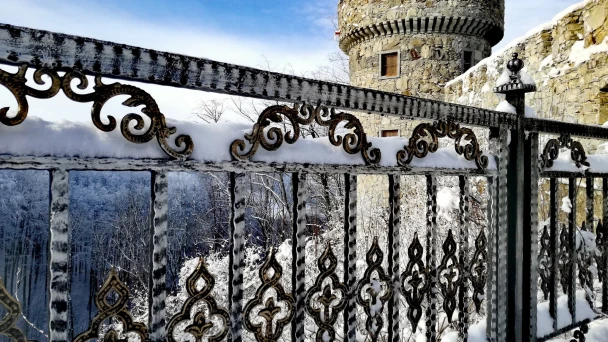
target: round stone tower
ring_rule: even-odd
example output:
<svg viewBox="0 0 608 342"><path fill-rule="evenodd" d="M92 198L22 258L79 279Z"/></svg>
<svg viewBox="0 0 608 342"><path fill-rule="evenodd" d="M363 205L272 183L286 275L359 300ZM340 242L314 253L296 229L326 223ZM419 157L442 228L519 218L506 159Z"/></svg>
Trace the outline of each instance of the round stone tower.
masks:
<svg viewBox="0 0 608 342"><path fill-rule="evenodd" d="M339 0L338 15L340 35L340 47L350 58L350 80L352 85L429 98L443 100L442 89L444 84L462 73L482 59L490 55L492 47L502 39L504 31L504 0ZM369 135L376 135L370 131Z"/></svg>

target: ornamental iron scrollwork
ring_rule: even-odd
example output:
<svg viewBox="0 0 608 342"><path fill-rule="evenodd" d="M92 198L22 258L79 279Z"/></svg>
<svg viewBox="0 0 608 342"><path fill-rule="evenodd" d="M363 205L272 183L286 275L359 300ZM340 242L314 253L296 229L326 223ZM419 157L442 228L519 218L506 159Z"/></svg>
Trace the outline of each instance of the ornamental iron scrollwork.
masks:
<svg viewBox="0 0 608 342"><path fill-rule="evenodd" d="M285 326L290 322L294 315L295 300L292 294L285 292L280 282L282 274L282 268L275 258L275 250L271 248L267 257L259 272L259 276L262 283L257 290L254 298L247 303L244 309L244 321L246 329L255 335L256 341L261 342L265 342L278 341L282 333ZM284 308L275 304L275 298L271 296L265 299L266 295L268 291L273 291L276 295L276 302L284 304ZM277 317L282 311L286 311L282 318Z"/></svg>
<svg viewBox="0 0 608 342"><path fill-rule="evenodd" d="M487 239L484 231L482 228L479 234L475 241L475 249L470 266L471 282L473 289L473 300L477 313L479 313L481 308L481 304L485 296L485 289L487 278Z"/></svg>
<svg viewBox="0 0 608 342"><path fill-rule="evenodd" d="M351 114L343 112L336 113L335 109L319 105L315 108L309 105L302 105L296 104L292 107L281 105L269 106L261 113L250 134L245 134L245 140L240 139L232 142L230 152L234 159L246 161L251 160L256 153L260 145L268 151L275 151L282 145L283 141L293 145L301 136L301 126L316 123L321 126L329 128L329 142L335 146L343 146L344 151L350 154L356 154L361 153L366 165L379 164L381 157L381 151L377 148L372 148L372 144L368 141L362 125L358 118ZM343 127L348 130L353 129L353 131L343 135L337 135L338 124L346 122ZM288 123L291 128L283 134L282 129L272 124ZM249 151L246 151L247 145L246 141L251 145Z"/></svg>
<svg viewBox="0 0 608 342"><path fill-rule="evenodd" d="M25 342L27 341L26 337L20 329L15 326L15 324L21 313L20 303L14 298L10 294L4 285L2 278L0 278L0 307L5 309L4 317L0 317L0 335L7 336L18 342Z"/></svg>
<svg viewBox="0 0 608 342"><path fill-rule="evenodd" d="M457 305L457 294L458 288L462 280L462 266L460 265L456 254L457 250L457 245L451 229L449 229L447 237L442 246L444 254L439 269L439 284L443 297L443 308L447 315L448 322L452 323L452 317Z"/></svg>
<svg viewBox="0 0 608 342"><path fill-rule="evenodd" d="M424 249L419 240L417 232L416 232L413 239L408 248L408 262L405 269L400 278L400 289L401 293L405 298L408 305L407 312L407 316L412 326L412 331L416 331L418 323L421 318L423 310L422 305L426 294L430 286L428 279L428 271L423 261L423 253Z"/></svg>
<svg viewBox="0 0 608 342"><path fill-rule="evenodd" d="M378 238L374 237L372 245L366 255L367 268L362 279L359 282L357 286L357 296L356 300L359 305L362 306L367 316L365 326L370 340L374 342L377 341L384 324L382 313L385 305L391 296L393 291L390 284L390 280L386 275L382 265L383 257L383 253L378 243Z"/></svg>
<svg viewBox="0 0 608 342"><path fill-rule="evenodd" d="M553 257L550 253L550 248L551 238L549 234L547 226L544 226L544 228L540 238L540 246L541 246L538 257L538 271L540 278L540 283L544 298L546 301L549 297L550 288L552 281L552 263Z"/></svg>
<svg viewBox="0 0 608 342"><path fill-rule="evenodd" d="M339 314L346 306L347 302L346 298L348 292L346 287L339 279L338 275L335 273L338 261L332 250L331 246L328 242L326 249L317 261L318 268L320 272L314 284L308 291L306 295L306 311L314 320L319 329L317 330L316 337L316 342L329 342L335 340L335 331L334 326L338 318ZM335 291L340 292L340 297L335 295Z"/></svg>
<svg viewBox="0 0 608 342"><path fill-rule="evenodd" d="M106 280L97 293L95 299L95 304L99 312L92 320L88 329L75 338L73 342L83 342L93 340L97 340L99 336L101 325L106 319L113 318L117 319L122 325L122 330L123 334L132 333L136 334L142 342L148 340L148 331L145 324L133 321L133 318L127 309L127 305L129 300L129 290L119 279L114 268L112 268ZM103 341L124 341L118 338L118 331L111 329L104 334ZM112 304L108 300L110 295L115 295L115 300Z"/></svg>
<svg viewBox="0 0 608 342"><path fill-rule="evenodd" d="M589 333L589 328L587 323L585 323L579 327L579 329L574 331L573 335L573 339L570 340L570 342L585 342L586 340L585 334Z"/></svg>
<svg viewBox="0 0 608 342"><path fill-rule="evenodd" d="M180 311L172 317L167 327L168 332L167 337L170 342L177 342L174 336L175 330L178 324L193 319L193 323L184 328L184 332L191 334L195 339L196 342L202 342L205 336L209 342L217 342L223 340L228 333L228 328L230 320L229 315L227 310L219 306L211 294L215 284L215 279L209 272L206 267L204 259L201 256L193 273L187 278L186 287L189 296L183 305ZM196 313L192 319L191 310L199 303L204 303L207 310L201 310ZM205 281L202 287L199 291L197 284L201 280ZM212 318L216 318L220 321L219 325L214 324Z"/></svg>
<svg viewBox="0 0 608 342"><path fill-rule="evenodd" d="M475 160L478 169L486 169L488 165L489 161L488 157L482 154L476 135L470 128L460 127L460 125L450 121L436 121L432 123L423 123L416 126L406 146L397 152L397 161L400 166L408 167L414 157L419 158L424 158L430 153L436 152L439 147L439 138L447 137L455 140L454 144L456 153L464 156L467 161ZM430 141L424 140L428 137Z"/></svg>
<svg viewBox="0 0 608 342"><path fill-rule="evenodd" d="M558 261L560 266L560 283L562 287L563 293L568 293L570 277L570 271L572 267L570 257L572 252L569 247L570 243L570 240L568 232L568 228L562 225L562 227L559 238L560 242L559 249L559 257Z"/></svg>
<svg viewBox="0 0 608 342"><path fill-rule="evenodd" d="M582 166L590 166L583 146L580 142L573 140L569 134L562 134L556 139L550 139L545 146L542 154L540 157L540 166L544 169L551 168L554 162L559 156L560 149L565 148L570 150L570 155L572 160L579 169Z"/></svg>
<svg viewBox="0 0 608 342"><path fill-rule="evenodd" d="M22 65L15 74L0 69L0 84L9 90L17 100L18 106L17 115L8 118L9 107L0 108L0 122L8 126L14 126L23 122L28 115L29 105L26 96L42 99L52 98L62 90L68 99L80 103L93 102L91 110L91 117L94 124L98 129L104 132L113 131L117 125L116 119L112 115L107 116L108 124L104 124L101 119L101 111L104 105L111 99L117 96L129 96L122 104L128 107L144 106L140 111L148 117L149 123L146 130L142 132L147 125L144 119L140 114L130 113L124 116L120 124L121 133L128 141L139 144L148 142L156 137L160 146L166 154L175 159L185 159L192 154L194 146L191 137L186 135L180 135L175 138L175 144L179 150L175 150L168 142L170 136L176 133L176 128L167 126L165 119L156 102L148 93L141 89L133 86L118 83L104 84L100 75L96 76L92 93L83 94L77 93L73 90L71 84L74 79L78 81L77 89L85 90L88 86L88 78L78 70L69 69L62 77L55 70L44 68L37 69L34 73L34 82L39 85L44 85L43 75L50 78L50 87L46 90L37 90L26 85L26 77L27 65ZM135 134L129 127L130 123L134 123Z"/></svg>

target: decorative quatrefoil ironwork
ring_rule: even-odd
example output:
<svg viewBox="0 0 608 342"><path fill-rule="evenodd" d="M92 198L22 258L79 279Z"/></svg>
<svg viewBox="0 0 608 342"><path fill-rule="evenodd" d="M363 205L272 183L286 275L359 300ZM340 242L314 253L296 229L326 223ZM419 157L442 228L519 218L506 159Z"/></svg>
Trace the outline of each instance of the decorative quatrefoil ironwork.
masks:
<svg viewBox="0 0 608 342"><path fill-rule="evenodd" d="M215 279L207 270L204 259L201 256L193 273L187 278L186 287L189 296L178 313L174 315L167 326L168 335L167 337L170 342L177 342L174 335L176 327L182 322L193 320L193 323L185 327L184 332L191 334L195 339L196 342L202 342L205 336L209 342L218 342L224 339L228 333L228 328L230 320L227 310L217 305L217 303L211 293L215 285ZM192 310L197 304L205 303L205 310L198 310L193 319L191 315ZM197 284L201 279L205 282L199 291ZM219 324L214 324L214 319L219 320ZM213 329L215 325L217 329Z"/></svg>
<svg viewBox="0 0 608 342"><path fill-rule="evenodd" d="M479 234L475 241L475 251L472 258L470 266L471 282L473 289L473 300L477 313L480 313L481 305L485 295L485 287L487 279L487 239L485 235L484 229L481 229Z"/></svg>
<svg viewBox="0 0 608 342"><path fill-rule="evenodd" d="M423 247L420 242L416 231L412 241L408 249L408 262L405 269L400 278L400 289L401 293L405 298L408 305L407 310L407 316L412 326L412 331L416 331L418 323L421 318L423 310L422 305L426 294L430 287L430 283L428 280L428 271L423 261Z"/></svg>
<svg viewBox="0 0 608 342"><path fill-rule="evenodd" d="M568 233L568 229L566 226L562 225L561 231L559 237L560 242L559 245L559 257L558 261L560 270L560 283L562 287L563 293L568 293L571 267L573 267L571 260L571 253L573 253L570 248L570 238Z"/></svg>
<svg viewBox="0 0 608 342"><path fill-rule="evenodd" d="M106 319L113 318L117 319L122 325L122 334L133 333L137 335L141 341L147 341L148 337L148 331L146 325L142 323L134 322L133 318L127 309L127 305L129 300L129 290L119 279L114 268L112 268L106 280L97 293L95 299L95 303L99 312L93 319L90 324L89 329L78 335L73 342L83 342L93 340L97 340L99 336L101 325ZM125 341L118 338L118 333L113 329L111 329L104 334L103 341ZM110 295L115 295L115 300L112 304L108 300Z"/></svg>
<svg viewBox="0 0 608 342"><path fill-rule="evenodd" d="M423 158L427 156L429 152L433 153L437 151L439 147L439 138L447 137L455 140L455 150L459 155L463 155L467 161L474 160L479 170L487 168L489 162L488 157L482 154L477 138L473 131L469 128L461 127L457 124L451 121L437 121L431 124L429 123L423 123L416 126L406 146L397 153L397 161L400 166L408 167L414 157L419 158ZM428 141L424 139L428 137Z"/></svg>
<svg viewBox="0 0 608 342"><path fill-rule="evenodd" d="M278 341L282 333L285 326L290 322L294 315L294 311L295 301L291 293L286 293L280 282L282 274L282 268L275 258L275 250L271 248L267 257L259 272L259 276L262 283L257 290L254 298L247 303L243 311L245 327L249 331L253 333L257 342L271 342ZM275 296L266 296L270 292L274 292ZM279 318L280 312L284 312L283 317Z"/></svg>
<svg viewBox="0 0 608 342"><path fill-rule="evenodd" d="M335 146L343 146L344 151L350 154L361 154L366 164L379 164L381 157L381 151L377 148L372 148L372 144L368 141L362 125L358 118L351 114L343 112L336 113L335 109L319 105L315 108L309 105L302 105L296 104L292 107L281 105L269 106L261 113L250 134L245 135L245 140L237 139L231 144L230 151L233 158L239 160L250 160L256 153L260 145L268 151L276 151L284 141L291 145L300 138L302 125L309 125L315 122L321 126L329 128L329 142ZM353 129L353 131L342 136L337 134L338 125L343 122L347 122L342 126L346 129ZM274 124L288 124L291 130L284 132L277 126L271 126ZM246 141L251 145L249 151L246 151L247 147Z"/></svg>
<svg viewBox="0 0 608 342"><path fill-rule="evenodd" d="M367 316L365 326L370 340L374 342L378 340L379 336L384 324L382 313L386 303L391 296L393 291L388 278L382 266L383 257L383 253L378 243L378 238L374 237L373 243L366 255L366 262L368 266L363 277L359 282L357 286L357 296L356 301L364 310Z"/></svg>
<svg viewBox="0 0 608 342"><path fill-rule="evenodd" d="M554 257L550 253L550 248L551 238L549 234L547 226L544 226L543 231L540 238L540 244L541 246L538 257L538 273L539 271L541 289L543 293L543 297L546 301L549 298L550 284L553 284L551 279L553 271L553 267L552 265Z"/></svg>
<svg viewBox="0 0 608 342"><path fill-rule="evenodd" d="M0 108L0 122L8 126L14 126L23 122L28 115L29 105L26 96L42 99L54 98L62 89L67 98L73 101L82 103L93 102L91 113L93 123L100 130L106 132L113 131L117 125L116 119L112 116L108 116L109 124L104 124L101 119L101 111L104 105L111 99L117 96L125 95L129 97L122 104L129 107L144 106L140 111L149 118L149 125L146 131L141 132L146 127L146 123L141 115L132 113L125 115L121 121L120 128L122 135L129 141L135 143L146 143L156 138L160 146L166 154L175 159L185 159L192 154L194 146L191 137L186 135L180 135L175 138L175 144L180 150L175 150L169 144L168 140L177 130L173 127L168 127L164 117L152 96L143 90L134 86L117 83L104 84L100 76L96 76L92 93L82 94L74 92L71 85L73 80L78 80L77 89L85 90L88 86L88 78L79 71L70 69L61 77L56 70L45 68L37 69L34 73L34 82L40 85L46 84L42 76L50 77L50 87L46 90L38 90L26 85L26 79L27 65L22 65L15 74L0 69L0 84L8 89L18 102L18 113L13 117L8 117L9 107ZM132 132L128 125L134 121L136 133Z"/></svg>
<svg viewBox="0 0 608 342"><path fill-rule="evenodd" d="M448 322L452 322L453 313L456 309L458 288L462 281L462 266L460 265L456 254L457 250L457 245L451 229L450 229L442 247L444 254L442 261L439 267L439 286L443 295L443 308L447 316Z"/></svg>
<svg viewBox="0 0 608 342"><path fill-rule="evenodd" d="M560 149L565 148L570 150L570 155L572 160L579 169L582 166L590 166L583 146L580 142L573 140L569 134L562 134L556 139L550 139L545 146L542 154L540 157L540 166L545 169L553 167L553 162L558 158Z"/></svg>
<svg viewBox="0 0 608 342"><path fill-rule="evenodd" d="M0 308L4 308L6 314L2 317L0 317L0 335L4 335L9 337L18 342L26 342L27 338L20 329L15 326L15 323L19 317L21 310L19 302L9 294L8 290L5 287L2 278L0 278Z"/></svg>
<svg viewBox="0 0 608 342"><path fill-rule="evenodd" d="M339 279L337 274L335 273L338 261L334 254L330 244L328 243L326 249L317 261L318 268L320 272L313 285L308 291L306 295L306 311L312 317L319 328L316 334L316 342L330 342L335 340L335 331L334 326L338 318L339 314L346 306L347 288ZM334 294L339 291L339 297Z"/></svg>

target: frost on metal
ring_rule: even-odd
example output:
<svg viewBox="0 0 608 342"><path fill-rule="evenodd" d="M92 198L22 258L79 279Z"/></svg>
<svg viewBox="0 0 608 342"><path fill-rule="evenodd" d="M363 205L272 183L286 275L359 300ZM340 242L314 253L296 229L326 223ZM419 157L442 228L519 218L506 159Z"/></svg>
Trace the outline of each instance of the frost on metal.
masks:
<svg viewBox="0 0 608 342"><path fill-rule="evenodd" d="M69 261L70 247L68 227L68 206L69 202L68 191L68 185L69 175L67 170L51 170L50 192L51 196L50 203L50 250L49 289L50 293L49 318L49 340L52 342L66 342L71 338L68 335L69 330L68 319L68 309L70 297L69 291L70 287L69 272Z"/></svg>

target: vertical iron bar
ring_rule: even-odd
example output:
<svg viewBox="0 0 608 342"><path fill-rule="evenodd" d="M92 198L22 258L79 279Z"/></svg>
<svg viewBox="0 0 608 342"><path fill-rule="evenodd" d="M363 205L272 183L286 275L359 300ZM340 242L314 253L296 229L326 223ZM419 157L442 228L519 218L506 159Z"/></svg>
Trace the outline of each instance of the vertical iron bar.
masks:
<svg viewBox="0 0 608 342"><path fill-rule="evenodd" d="M533 132L529 132L527 138L524 143L524 165L523 218L522 243L522 248L524 257L522 268L522 315L523 319L522 324L522 329L527 329L527 336L522 336L522 339L529 341L536 341L537 337L537 303L538 281L538 247L539 243L538 236L538 179L539 175L538 160L538 133Z"/></svg>
<svg viewBox="0 0 608 342"><path fill-rule="evenodd" d="M497 195L496 182L493 177L488 177L487 181L488 190L487 221L488 238L487 251L488 255L487 262L486 305L486 335L490 341L496 341L496 335L497 299L496 295L497 289L497 279L496 275L497 253L496 249L497 245L496 241L497 211Z"/></svg>
<svg viewBox="0 0 608 342"><path fill-rule="evenodd" d="M50 173L50 232L49 247L50 251L49 262L49 297L50 301L49 310L49 341L54 342L66 342L72 339L69 335L68 310L68 305L70 298L69 288L70 278L70 267L69 262L70 258L69 225L69 194L68 190L69 180L69 174L67 170L61 169L52 169Z"/></svg>
<svg viewBox="0 0 608 342"><path fill-rule="evenodd" d="M459 336L461 341L466 341L468 337L468 327L469 289L469 242L468 244L469 236L469 183L468 178L459 175L460 205L460 217L459 221L460 225L459 234L459 261L461 268L461 282L459 290Z"/></svg>
<svg viewBox="0 0 608 342"><path fill-rule="evenodd" d="M356 296L356 231L357 209L357 175L345 174L345 195L344 240L344 282L348 291L348 298L346 307L344 311L344 341L352 342L356 342L356 304L355 300Z"/></svg>
<svg viewBox="0 0 608 342"><path fill-rule="evenodd" d="M558 310L557 312L558 276L558 266L557 268L558 260L559 241L558 220L558 182L557 178L550 178L550 249L549 253L551 261L551 270L549 302L549 313L553 320L553 331L557 330L557 318Z"/></svg>
<svg viewBox="0 0 608 342"><path fill-rule="evenodd" d="M594 178L590 177L586 177L586 225L587 229L591 232L595 232L593 223L594 221Z"/></svg>
<svg viewBox="0 0 608 342"><path fill-rule="evenodd" d="M426 326L426 342L437 342L436 332L437 314L437 267L436 263L437 245L437 201L436 197L437 193L435 176L429 174L426 178L427 188L427 225L426 248L426 263L430 273L429 278L425 281L430 281L430 286L427 293Z"/></svg>
<svg viewBox="0 0 608 342"><path fill-rule="evenodd" d="M588 231L597 235L594 226L594 178L590 177L586 177L586 228ZM594 297L593 293L594 285L593 272L588 270L591 265L592 261L592 257L591 253L585 253L584 257L584 261L582 264L586 267L585 271L587 275L587 285L590 290L585 292L586 298L592 308L595 308L593 297Z"/></svg>
<svg viewBox="0 0 608 342"><path fill-rule="evenodd" d="M229 267L229 293L230 315L230 331L229 340L235 342L242 342L243 313L243 281L244 259L244 235L245 213L245 192L246 186L244 173L240 173L230 172L230 179L231 210L230 229L230 244Z"/></svg>
<svg viewBox="0 0 608 342"><path fill-rule="evenodd" d="M576 189L575 178L569 178L569 198L571 205L569 216L568 234L569 238L569 249L571 258L570 263L571 265L570 270L568 292L568 308L572 316L572 323L576 323L576 277L577 263L576 240Z"/></svg>
<svg viewBox="0 0 608 342"><path fill-rule="evenodd" d="M166 341L166 332L165 328L166 320L165 302L166 296L166 279L167 259L166 255L167 243L167 224L168 202L168 186L167 173L163 172L151 171L151 182L150 239L150 267L151 271L149 276L148 311L150 313L148 323L150 334L150 342L157 342Z"/></svg>
<svg viewBox="0 0 608 342"><path fill-rule="evenodd" d="M306 183L306 174L301 172L292 174L292 197L293 201L292 240L292 292L295 296L295 314L291 324L291 341L303 342L305 335L304 327L305 317L305 250L306 238L305 233L307 221L306 220L306 204L307 200Z"/></svg>
<svg viewBox="0 0 608 342"><path fill-rule="evenodd" d="M507 284L508 278L508 272L507 268L508 262L508 207L507 184L507 172L509 160L509 153L508 138L509 132L507 128L503 126L499 132L499 155L497 187L498 193L498 200L497 215L498 219L496 233L497 245L496 266L496 284L497 290L494 294L496 303L496 324L495 341L506 341L508 324L507 322L508 304Z"/></svg>
<svg viewBox="0 0 608 342"><path fill-rule="evenodd" d="M389 276L391 277L393 289L393 294L388 303L388 342L400 342L399 325L399 298L400 290L398 292L400 275L399 270L400 228L400 175L389 175L389 202L390 208L389 217L388 240L388 264Z"/></svg>
<svg viewBox="0 0 608 342"><path fill-rule="evenodd" d="M604 265L604 278L602 284L602 312L608 313L608 247L608 243L607 241L608 237L606 233L608 230L605 225L608 225L608 178L604 177L602 180L602 214L604 229L604 234L602 243L604 244L603 254L601 257L601 261Z"/></svg>

